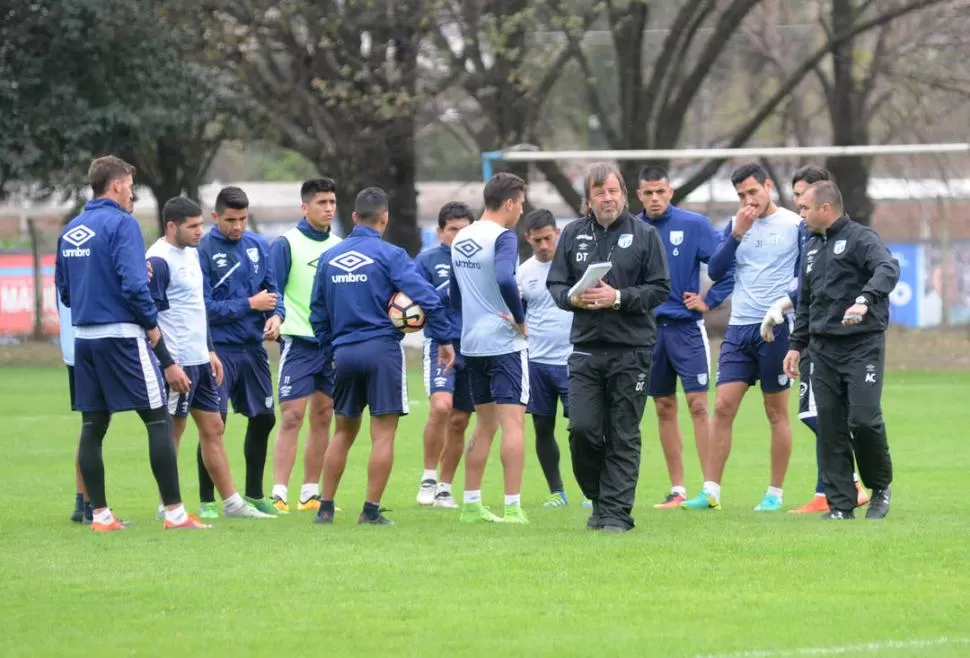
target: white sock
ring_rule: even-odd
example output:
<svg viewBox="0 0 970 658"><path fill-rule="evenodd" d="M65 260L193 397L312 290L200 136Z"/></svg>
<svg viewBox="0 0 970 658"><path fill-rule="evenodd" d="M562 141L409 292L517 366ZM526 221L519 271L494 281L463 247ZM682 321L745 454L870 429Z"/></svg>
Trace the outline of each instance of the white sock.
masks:
<svg viewBox="0 0 970 658"><path fill-rule="evenodd" d="M464 493L464 503L481 503L481 490L476 490L472 491L466 490Z"/></svg>
<svg viewBox="0 0 970 658"><path fill-rule="evenodd" d="M165 513L165 508L164 504L160 503L158 507L158 512L160 515Z"/></svg>
<svg viewBox="0 0 970 658"><path fill-rule="evenodd" d="M437 486L437 490L439 493L446 492L451 495L452 491L452 487L451 483L439 482Z"/></svg>
<svg viewBox="0 0 970 658"><path fill-rule="evenodd" d="M286 485L274 484L272 490L271 496L277 498L281 499L284 503L288 502L288 489Z"/></svg>
<svg viewBox="0 0 970 658"><path fill-rule="evenodd" d="M520 505L521 494L506 494L504 497L506 507L507 506L516 506Z"/></svg>
<svg viewBox="0 0 970 658"><path fill-rule="evenodd" d="M683 486L674 486L670 488L672 494L678 494L686 499L686 488Z"/></svg>
<svg viewBox="0 0 970 658"><path fill-rule="evenodd" d="M769 486L767 490L766 495L776 496L780 500L784 499L783 498L783 492L782 488L775 487Z"/></svg>
<svg viewBox="0 0 970 658"><path fill-rule="evenodd" d="M824 493L816 493L815 496L817 497L821 497L825 498L826 496L826 494Z"/></svg>
<svg viewBox="0 0 970 658"><path fill-rule="evenodd" d="M860 480L858 473L853 473L853 479L855 483L858 483Z"/></svg>
<svg viewBox="0 0 970 658"><path fill-rule="evenodd" d="M703 491L714 498L718 502L720 502L720 484L712 481L705 481L703 484Z"/></svg>
<svg viewBox="0 0 970 658"><path fill-rule="evenodd" d="M223 501L224 509L227 513L235 512L244 508L246 504L245 502L238 492L237 492Z"/></svg>
<svg viewBox="0 0 970 658"><path fill-rule="evenodd" d="M319 495L319 484L303 484L301 488L300 501L305 503L307 501L311 498Z"/></svg>
<svg viewBox="0 0 970 658"><path fill-rule="evenodd" d="M437 475L436 470L432 469L424 469L422 479L422 481L426 480L430 480L437 481Z"/></svg>
<svg viewBox="0 0 970 658"><path fill-rule="evenodd" d="M114 519L113 515L109 507L93 515L93 521L100 524L107 525L112 523Z"/></svg>
<svg viewBox="0 0 970 658"><path fill-rule="evenodd" d="M183 505L179 504L175 509L165 509L165 520L177 524L181 524L187 520L187 513Z"/></svg>

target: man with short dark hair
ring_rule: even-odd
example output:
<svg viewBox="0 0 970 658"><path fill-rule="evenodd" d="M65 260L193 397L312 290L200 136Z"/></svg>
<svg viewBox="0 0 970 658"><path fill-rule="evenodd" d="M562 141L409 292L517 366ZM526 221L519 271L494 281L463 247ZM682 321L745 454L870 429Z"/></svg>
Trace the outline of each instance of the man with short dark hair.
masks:
<svg viewBox="0 0 970 658"><path fill-rule="evenodd" d="M709 262L719 243L717 232L706 216L676 207L671 202L674 191L665 168L649 164L640 171L637 194L644 207L640 217L658 231L666 252L670 283L670 297L654 310L657 326L657 341L652 354L649 394L654 400L661 443L672 487L664 501L653 506L662 509L678 508L687 498L684 479L683 442L679 428L676 393L678 378L681 382L693 424L696 449L702 468L707 459L710 436L710 419L708 401L710 362L710 347L703 315L730 297L734 284L733 271L729 271L702 296L700 290L700 264Z"/></svg>
<svg viewBox="0 0 970 658"><path fill-rule="evenodd" d="M221 411L225 422L230 399L235 411L248 418L244 447L246 467L246 499L260 511L269 514L278 513L271 501L264 497L263 480L269 435L276 422L272 381L264 340L277 340L285 313L282 296L276 284L265 238L247 230L249 199L242 189L231 186L222 189L217 196L212 216L216 224L202 239L198 250L204 281L205 304L213 342L218 356L224 367L224 378L220 393ZM204 518L218 517L213 485L199 451L197 457Z"/></svg>
<svg viewBox="0 0 970 658"><path fill-rule="evenodd" d="M641 448L640 424L647 398L652 352L657 335L653 310L670 296L670 285L665 254L656 229L628 213L627 192L621 172L612 164L596 163L587 172L584 187L589 213L564 228L545 284L559 308L574 312L570 336L573 350L568 360L570 412L570 442L574 474L585 496L592 501L593 512L586 525L590 529L621 533L634 528L632 512L639 475ZM572 287L583 280L588 267L597 263L610 263L612 268L589 289L572 291Z"/></svg>
<svg viewBox="0 0 970 658"><path fill-rule="evenodd" d="M75 335L74 409L83 414L78 459L93 511L92 531L99 532L121 531L127 527L114 516L106 501L102 443L113 413L135 410L148 430L150 461L164 507L164 528L193 529L209 528L187 513L181 501L177 465L159 360L169 385L179 393L188 389L188 380L174 363L157 326L157 311L150 294L144 256L144 244L139 224L127 211L131 206L134 167L114 156L95 159L89 170L89 181L95 198L86 204L83 212L66 225L58 241L55 279L60 300L71 309ZM155 350L157 359L149 353L149 345Z"/></svg>
<svg viewBox="0 0 970 658"><path fill-rule="evenodd" d="M280 329L281 348L278 380L281 421L274 453L272 502L280 513L289 512L288 485L296 457L298 438L308 406L310 425L304 452L303 481L298 502L298 511L317 511L320 505L319 486L333 412L333 380L332 363L324 360L324 352L314 336L309 320L310 297L318 262L325 252L341 241L331 231L336 212L336 185L329 177L306 180L301 187L301 208L304 215L297 225L274 242L271 249L271 260L278 290L282 291L286 317Z"/></svg>
<svg viewBox="0 0 970 658"><path fill-rule="evenodd" d="M561 402L564 418L569 419L568 378L568 357L572 350L569 338L573 318L573 314L558 307L545 286L560 234L555 217L549 209L539 208L529 213L525 220L524 235L534 254L518 267L517 278L525 312L525 322L528 333L529 402L526 410L532 417L536 440L536 453L550 492L544 504L547 509L568 506L568 500L559 467L560 453L555 434L557 404Z"/></svg>
<svg viewBox="0 0 970 658"><path fill-rule="evenodd" d="M190 413L198 429L200 448L207 471L223 499L224 514L228 517L270 518L241 497L234 487L223 441L224 425L221 415L219 388L223 378L223 367L212 344L206 317L203 290L203 278L197 250L203 231L202 209L193 201L184 197L174 197L166 202L162 210L162 218L166 225L165 234L148 249L145 256L152 267L152 277L149 286L158 311L158 325L174 360L190 381L189 391L169 394L168 410L173 419L176 454Z"/></svg>
<svg viewBox="0 0 970 658"><path fill-rule="evenodd" d="M822 444L823 483L830 511L822 517L833 520L853 519L858 500L853 478L853 442L862 482L873 491L865 518L882 520L889 512L893 471L880 403L884 370L885 332L889 322L889 296L899 279L899 266L876 232L853 221L845 214L840 190L832 181L820 181L810 186L799 198L798 208L812 236L806 243L795 325L783 366L791 378L797 376L802 350L809 349L815 367L812 376Z"/></svg>
<svg viewBox="0 0 970 658"><path fill-rule="evenodd" d="M451 307L449 299L451 264L451 246L457 233L474 221L474 216L468 204L450 201L439 209L437 233L440 243L418 255L415 261L417 272L434 286L447 310L451 324L451 339L456 355L455 365L447 370L438 365L438 344L429 337L424 338L423 362L424 382L429 399L430 408L423 435L424 455L424 469L417 496L418 504L451 509L459 507L452 496L452 482L464 449L464 435L474 408L466 365L460 354L460 341L462 324L460 311Z"/></svg>
<svg viewBox="0 0 970 658"><path fill-rule="evenodd" d="M499 522L523 524L529 522L521 508L521 489L524 453L524 414L529 395L526 332L522 307L515 276L518 260L518 239L513 229L521 216L525 199L526 182L512 173L495 174L484 186L483 197L485 208L481 218L458 233L452 246L450 294L452 306L461 309L462 320L461 349L469 372L477 420L465 462L465 488L459 520L464 523ZM502 430L501 458L504 472L505 507L504 518L494 514L482 504L481 485L492 442L499 426Z"/></svg>
<svg viewBox="0 0 970 658"><path fill-rule="evenodd" d="M388 315L388 303L397 291L402 292L423 309L426 317L425 332L439 343L439 363L445 370L453 366L455 354L449 341L450 325L446 310L434 288L417 273L413 262L404 250L381 240L389 220L387 194L378 188L367 188L357 195L353 217L355 227L347 238L321 258L315 277L310 306L310 323L327 360L333 359L335 369L334 406L336 417L335 431L324 458L322 499L315 523L332 524L336 510L334 500L350 449L360 429L363 410L369 406L372 447L368 470L366 498L357 523L363 525L394 525L383 515L380 503L393 463L393 444L399 418L409 412L406 367L401 330L394 326Z"/></svg>

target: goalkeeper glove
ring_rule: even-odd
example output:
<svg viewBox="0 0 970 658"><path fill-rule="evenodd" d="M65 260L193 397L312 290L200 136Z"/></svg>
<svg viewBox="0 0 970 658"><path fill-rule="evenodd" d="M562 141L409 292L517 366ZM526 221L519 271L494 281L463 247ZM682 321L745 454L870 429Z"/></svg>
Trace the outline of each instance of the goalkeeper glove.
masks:
<svg viewBox="0 0 970 658"><path fill-rule="evenodd" d="M763 339L767 342L773 342L774 336L773 330L775 326L784 322L784 313L789 301L786 297L775 302L767 311L760 326L760 332Z"/></svg>

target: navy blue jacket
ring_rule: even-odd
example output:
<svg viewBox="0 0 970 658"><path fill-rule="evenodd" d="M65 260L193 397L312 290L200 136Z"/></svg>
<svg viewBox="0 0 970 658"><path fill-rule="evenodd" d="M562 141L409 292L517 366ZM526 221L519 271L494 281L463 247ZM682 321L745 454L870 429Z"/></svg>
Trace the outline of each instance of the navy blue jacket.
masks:
<svg viewBox="0 0 970 658"><path fill-rule="evenodd" d="M268 245L263 237L247 230L239 241L231 241L220 233L215 225L201 240L198 250L203 275L205 303L213 344L221 346L262 344L265 322L274 313L284 320L285 316L281 291L277 287L270 261ZM270 313L251 310L248 299L262 290L278 294L276 310Z"/></svg>
<svg viewBox="0 0 970 658"><path fill-rule="evenodd" d="M720 239L716 230L706 216L670 205L663 214L655 219L647 217L645 212L641 212L640 218L656 228L665 247L670 281L670 298L654 309L655 318L670 320L699 320L703 317L702 313L688 309L683 302L684 292L700 293L700 264L708 262L717 249ZM718 279L707 292L704 301L710 309L716 308L732 294L734 286L733 268L726 275Z"/></svg>
<svg viewBox="0 0 970 658"><path fill-rule="evenodd" d="M426 317L425 334L440 344L449 344L452 331L446 310L434 288L418 274L414 264L405 250L383 241L380 233L373 228L357 225L346 239L326 252L318 265L310 306L310 322L315 335L330 357L336 347L383 337L401 340L404 334L392 324L388 316L388 302L397 291L404 292L424 310Z"/></svg>
<svg viewBox="0 0 970 658"><path fill-rule="evenodd" d="M460 308L453 308L450 304L449 299L451 264L451 249L443 243L419 253L415 260L417 272L434 287L447 311L452 328L450 339L456 341L461 338L462 321Z"/></svg>
<svg viewBox="0 0 970 658"><path fill-rule="evenodd" d="M77 327L120 323L138 324L148 330L157 326L157 310L150 293L145 258L145 247L139 224L125 209L111 199L97 198L87 203L82 213L68 223L58 239L56 259L55 280L60 300L71 309L72 324Z"/></svg>

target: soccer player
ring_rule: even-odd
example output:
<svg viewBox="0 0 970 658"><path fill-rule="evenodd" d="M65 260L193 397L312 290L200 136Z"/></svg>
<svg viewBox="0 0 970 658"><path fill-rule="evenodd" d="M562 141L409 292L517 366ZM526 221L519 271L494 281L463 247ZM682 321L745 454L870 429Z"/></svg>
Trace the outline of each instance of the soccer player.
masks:
<svg viewBox="0 0 970 658"><path fill-rule="evenodd" d="M393 444L399 417L409 413L406 366L401 331L392 324L387 309L389 301L397 291L403 292L426 312L426 335L439 342L439 361L444 370L453 366L455 355L449 340L450 324L446 310L434 288L417 273L413 262L404 250L381 240L389 220L387 194L378 188L366 188L356 196L353 217L355 227L345 241L333 248L321 259L315 278L310 304L310 321L322 350L334 361L335 373L334 391L335 431L324 459L322 502L314 522L325 524L333 523L335 511L334 501L350 448L359 433L364 406L369 407L372 447L368 471L366 498L357 524L394 525L382 513L380 502L393 464Z"/></svg>
<svg viewBox="0 0 970 658"><path fill-rule="evenodd" d="M821 443L818 435L817 412L811 378L813 368L809 351L803 350L799 364L800 379L799 394L799 419L815 434L816 444L817 478L813 500L791 511L791 513L825 513L829 510L823 487L821 464ZM796 170L792 179L792 192L793 202L797 205L799 200L809 186L817 182L833 180L829 171L821 167L809 165ZM766 313L762 321L761 332L763 338L768 341L773 340L773 331L775 326L783 322L786 314L792 311L793 304L797 302L797 291L791 295L778 299ZM859 481L858 475L854 474L856 484L858 505L863 507L869 500L869 496ZM803 239L809 235L805 232ZM800 267L796 274L800 275Z"/></svg>
<svg viewBox="0 0 970 658"><path fill-rule="evenodd" d="M281 422L274 451L272 502L279 512L288 513L288 484L296 458L298 436L309 406L309 429L304 452L304 475L298 503L298 511L318 510L320 504L319 485L324 457L327 447L333 410L333 378L332 365L317 342L309 321L310 296L318 262L325 252L341 241L330 231L336 211L336 187L333 180L326 178L306 180L301 187L301 206L304 216L295 227L285 233L273 243L270 254L278 290L282 291L287 316L281 327L281 351L279 365L279 395Z"/></svg>
<svg viewBox="0 0 970 658"><path fill-rule="evenodd" d="M568 383L568 357L572 350L570 336L573 314L558 308L547 289L546 282L560 233L554 215L548 209L535 209L525 218L525 237L534 254L518 267L517 280L524 304L526 326L528 333L528 358L529 396L527 412L531 414L536 438L536 453L550 492L544 504L548 508L564 507L568 504L559 466L560 453L555 435L557 402L561 402L564 418L569 418Z"/></svg>
<svg viewBox="0 0 970 658"><path fill-rule="evenodd" d="M418 273L434 286L449 313L451 328L450 338L456 354L455 367L445 370L438 363L438 344L428 336L424 341L423 364L424 384L429 397L430 409L424 432L424 469L416 501L422 505L453 509L459 507L452 496L452 482L464 449L464 435L474 408L466 366L460 354L461 318L460 310L450 307L449 288L451 265L451 246L457 233L475 220L470 207L460 202L448 202L439 211L437 232L440 244L419 254L415 260Z"/></svg>
<svg viewBox="0 0 970 658"><path fill-rule="evenodd" d="M162 216L166 224L166 233L148 249L146 256L153 272L149 286L158 311L158 325L172 357L189 379L191 386L187 392L169 396L168 409L173 418L176 454L190 412L198 429L202 455L207 471L223 499L224 514L228 517L275 518L259 511L239 495L233 484L223 441L224 425L221 415L219 390L223 377L223 367L212 345L206 318L203 290L203 278L197 250L203 231L202 209L193 201L184 197L174 197L163 205Z"/></svg>
<svg viewBox="0 0 970 658"><path fill-rule="evenodd" d="M684 477L683 442L679 427L676 392L678 377L682 385L693 425L696 448L702 468L707 459L710 430L708 399L710 362L710 348L703 315L729 298L734 286L733 269L726 274L701 297L699 272L701 263L708 263L719 243L718 233L706 216L679 208L670 203L674 192L666 170L658 166L646 166L640 172L637 194L643 206L641 218L657 230L665 247L670 278L670 297L653 311L658 326L656 343L652 355L649 395L653 398L658 419L659 435L672 487L663 502L653 506L662 509L676 508L687 499Z"/></svg>
<svg viewBox="0 0 970 658"><path fill-rule="evenodd" d="M220 394L221 413L225 422L230 398L236 412L248 418L244 447L246 466L245 496L259 511L269 514L278 513L271 501L264 498L263 479L269 435L275 424L274 398L268 356L262 341L278 339L281 324L285 316L283 302L268 257L269 248L262 237L247 230L249 199L239 187L225 187L217 195L213 215L216 225L202 238L198 250L204 281L205 305L213 343L225 372ZM200 450L197 457L201 496L206 519L219 515L214 500L214 486L205 467Z"/></svg>
<svg viewBox="0 0 970 658"><path fill-rule="evenodd" d="M524 414L529 397L526 331L522 306L515 275L518 259L518 242L514 227L522 215L526 185L522 179L510 173L498 173L486 183L483 192L485 210L480 220L461 230L453 242L450 293L452 306L461 309L462 321L461 351L469 371L477 420L465 462L465 490L460 522L488 522L529 523L521 507L521 487L524 455L523 436ZM481 483L492 442L499 426L502 430L501 458L504 471L505 509L504 519L493 514L481 502Z"/></svg>
<svg viewBox="0 0 970 658"><path fill-rule="evenodd" d="M75 334L74 409L83 414L78 459L93 511L92 531L107 532L124 530L126 526L114 516L106 501L102 443L113 413L131 410L138 412L148 431L150 462L165 509L164 529L196 529L209 528L187 513L180 497L177 465L159 360L174 391L187 391L188 381L171 359L157 326L157 311L150 294L144 258L144 243L138 222L127 212L131 205L134 167L115 156L104 156L93 161L87 174L94 198L86 204L83 212L66 225L58 240L55 280L61 302L71 309ZM158 361L149 354L149 344L156 350Z"/></svg>
<svg viewBox="0 0 970 658"><path fill-rule="evenodd" d="M705 481L701 493L681 505L686 509L720 508L720 484L731 447L733 422L742 399L748 388L760 380L766 414L771 430L771 468L770 485L756 511L778 511L783 505L783 484L791 453L791 431L788 404L791 383L783 368L791 322L786 321L773 328L773 341L765 341L760 332L761 321L772 303L792 291L803 231L801 218L793 212L777 206L772 199L773 182L758 163L739 166L730 177L742 206L725 229L723 242L709 261L709 274L715 282L727 275L733 265L736 269L731 314L719 356L713 433L709 456L704 468Z"/></svg>
<svg viewBox="0 0 970 658"><path fill-rule="evenodd" d="M59 322L60 330L59 334L62 359L67 369L71 409L75 406L74 382L74 334L71 322L71 310L58 298ZM93 513L84 484L79 462L76 456L75 465L75 475L76 487L75 507L70 518L72 522L90 525L93 519Z"/></svg>

